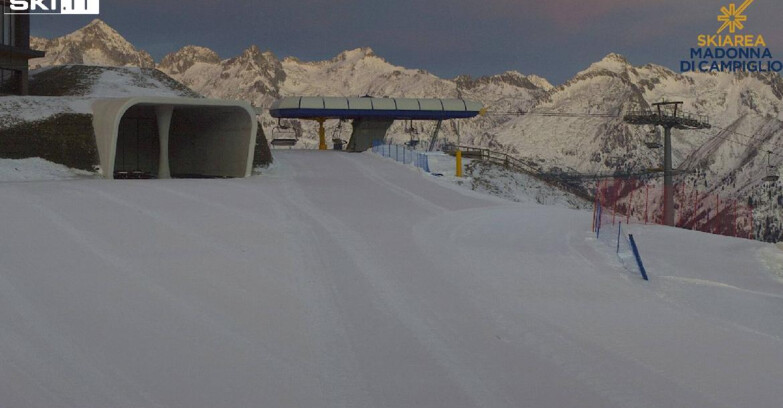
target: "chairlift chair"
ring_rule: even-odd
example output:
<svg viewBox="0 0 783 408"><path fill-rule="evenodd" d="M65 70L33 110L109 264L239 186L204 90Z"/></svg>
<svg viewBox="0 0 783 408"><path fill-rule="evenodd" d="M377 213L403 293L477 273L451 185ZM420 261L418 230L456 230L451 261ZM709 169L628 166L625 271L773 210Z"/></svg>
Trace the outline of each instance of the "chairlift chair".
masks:
<svg viewBox="0 0 783 408"><path fill-rule="evenodd" d="M342 125L345 119L340 119L337 126L334 130L332 134L333 150L342 150L343 146L347 144L347 142L341 138L342 132Z"/></svg>
<svg viewBox="0 0 783 408"><path fill-rule="evenodd" d="M775 182L779 180L779 176L777 167L772 165L770 159L772 152L768 150L767 155L768 160L766 174L763 180L766 182Z"/></svg>
<svg viewBox="0 0 783 408"><path fill-rule="evenodd" d="M659 134L657 128L655 128L648 133L645 140L645 144L648 148L653 149L658 149L662 147L661 139Z"/></svg>
<svg viewBox="0 0 783 408"><path fill-rule="evenodd" d="M419 145L420 141L418 134L418 130L413 127L413 120L410 121L410 126L405 126L405 132L410 135L410 140L406 142L405 141L405 145L413 149L414 149Z"/></svg>
<svg viewBox="0 0 783 408"><path fill-rule="evenodd" d="M272 139L270 143L273 146L285 146L290 147L294 146L298 142L298 138L295 130L289 125L284 125L278 118L278 124L274 126L271 132Z"/></svg>

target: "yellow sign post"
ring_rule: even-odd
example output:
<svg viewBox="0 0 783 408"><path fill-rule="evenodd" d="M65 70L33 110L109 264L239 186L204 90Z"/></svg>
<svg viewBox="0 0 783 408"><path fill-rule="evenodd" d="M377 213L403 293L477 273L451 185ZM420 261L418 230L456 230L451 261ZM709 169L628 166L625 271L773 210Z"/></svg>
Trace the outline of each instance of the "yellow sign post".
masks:
<svg viewBox="0 0 783 408"><path fill-rule="evenodd" d="M318 130L319 138L319 150L327 150L327 148L325 140L325 130L324 126L325 118L318 118L317 121L319 124L319 132Z"/></svg>
<svg viewBox="0 0 783 408"><path fill-rule="evenodd" d="M460 137L459 126L458 122L454 122L455 124L454 128L457 134L456 159L456 168L455 175L458 179L462 177L462 158L460 146Z"/></svg>
<svg viewBox="0 0 783 408"><path fill-rule="evenodd" d="M458 145L456 153L456 177L461 178L462 178L462 158L461 151Z"/></svg>

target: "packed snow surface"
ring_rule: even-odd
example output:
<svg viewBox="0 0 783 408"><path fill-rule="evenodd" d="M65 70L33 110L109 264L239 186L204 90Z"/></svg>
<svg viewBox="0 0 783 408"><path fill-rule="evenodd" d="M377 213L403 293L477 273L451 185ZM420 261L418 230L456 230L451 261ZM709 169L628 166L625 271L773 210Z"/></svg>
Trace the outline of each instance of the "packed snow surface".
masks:
<svg viewBox="0 0 783 408"><path fill-rule="evenodd" d="M276 152L276 166L261 176L238 180L67 181L0 184L0 396L7 407L624 407L779 407L783 397L783 287L771 245L666 228L637 226L634 230L652 279L647 283L625 271L609 248L590 237L590 212L526 203L511 203L470 191L374 155L294 150Z"/></svg>

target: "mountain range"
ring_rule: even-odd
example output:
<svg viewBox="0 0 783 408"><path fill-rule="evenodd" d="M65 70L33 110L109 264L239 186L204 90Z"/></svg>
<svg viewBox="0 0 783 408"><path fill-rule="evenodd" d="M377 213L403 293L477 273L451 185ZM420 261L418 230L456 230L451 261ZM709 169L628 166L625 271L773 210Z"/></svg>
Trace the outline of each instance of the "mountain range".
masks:
<svg viewBox="0 0 783 408"><path fill-rule="evenodd" d="M772 184L761 181L770 163L779 167L783 161L783 81L777 73L678 73L659 65L632 66L623 56L610 54L557 87L541 77L512 71L476 79L466 75L446 80L426 71L395 66L365 47L346 51L329 60L309 62L292 57L281 58L254 45L235 57L223 58L208 48L190 45L169 54L156 64L148 52L136 48L106 23L97 19L78 31L56 39L32 38L31 47L48 52L45 58L31 60L31 68L73 64L154 67L206 97L246 100L260 107L269 107L276 98L292 95L420 97L460 98L479 100L489 108L489 114L473 120L445 124L441 136L454 142L459 132L461 143L490 148L511 154L548 170L588 173L639 172L660 166L661 151L648 149L644 142L654 134L653 128L623 123L622 114L635 109L649 109L652 103L664 100L682 101L684 110L709 121L713 129L674 131L674 164L686 173L680 180L702 186L705 193L719 192L728 198L755 203L759 215L774 225L771 239L783 239L780 232L783 192L780 182ZM435 125L426 121L409 124L397 123L390 131L391 139L399 141L414 137L427 138ZM305 147L316 145L313 123L296 124ZM350 132L335 121L327 126L331 136L347 138ZM260 119L264 129L274 137L275 121L265 113Z"/></svg>

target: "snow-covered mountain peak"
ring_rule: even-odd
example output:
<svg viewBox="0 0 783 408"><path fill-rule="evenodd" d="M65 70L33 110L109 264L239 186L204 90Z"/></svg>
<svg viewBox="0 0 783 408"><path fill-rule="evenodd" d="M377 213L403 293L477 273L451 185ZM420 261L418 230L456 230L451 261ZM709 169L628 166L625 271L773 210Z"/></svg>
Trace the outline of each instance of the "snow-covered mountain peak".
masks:
<svg viewBox="0 0 783 408"><path fill-rule="evenodd" d="M348 50L344 51L337 55L334 60L343 61L353 61L358 60L369 57L374 57L382 59L376 54L372 48L368 47L361 47L356 49Z"/></svg>
<svg viewBox="0 0 783 408"><path fill-rule="evenodd" d="M178 74L183 73L197 63L217 64L221 61L218 54L212 50L204 47L188 45L173 53L166 55L162 60L159 66L160 69L171 74Z"/></svg>
<svg viewBox="0 0 783 408"><path fill-rule="evenodd" d="M490 85L501 86L507 86L535 91L543 90L547 91L552 88L552 85L544 79L539 77L534 77L535 82L529 77L517 71L507 71L501 74L481 77L473 79L470 75L461 75L454 79L460 89L469 90L477 89L482 86Z"/></svg>
<svg viewBox="0 0 783 408"><path fill-rule="evenodd" d="M228 61L235 63L252 64L257 68L266 69L270 67L273 69L281 69L281 62L273 52L267 50L262 52L257 45L251 45L249 48L245 49L241 55Z"/></svg>
<svg viewBox="0 0 783 408"><path fill-rule="evenodd" d="M149 68L156 66L150 54L145 51L137 49L114 29L100 19L96 19L87 25L65 36L49 40L35 37L31 37L31 48L46 51L46 57L30 60L31 68L73 64L109 66L135 66Z"/></svg>
<svg viewBox="0 0 783 408"><path fill-rule="evenodd" d="M633 68L633 67L625 57L619 54L611 53L599 61L592 64L585 70L576 75L578 77L587 74L603 71L607 71L618 74L624 73Z"/></svg>
<svg viewBox="0 0 783 408"><path fill-rule="evenodd" d="M546 91L551 91L554 87L546 78L533 74L527 75L527 79L532 83L538 87Z"/></svg>
<svg viewBox="0 0 783 408"><path fill-rule="evenodd" d="M605 62L614 62L626 65L630 65L630 64L626 57L620 54L616 53L609 53L600 61Z"/></svg>
<svg viewBox="0 0 783 408"><path fill-rule="evenodd" d="M94 19L83 28L86 29L93 29L103 31L114 34L119 35L119 33L101 19L97 18Z"/></svg>
<svg viewBox="0 0 783 408"><path fill-rule="evenodd" d="M282 59L283 64L303 66L318 66L342 64L352 65L366 59L372 59L386 63L384 59L376 54L372 48L367 47L354 48L356 49L346 50L341 52L332 58L326 60L310 61L306 61L294 56L288 56Z"/></svg>

